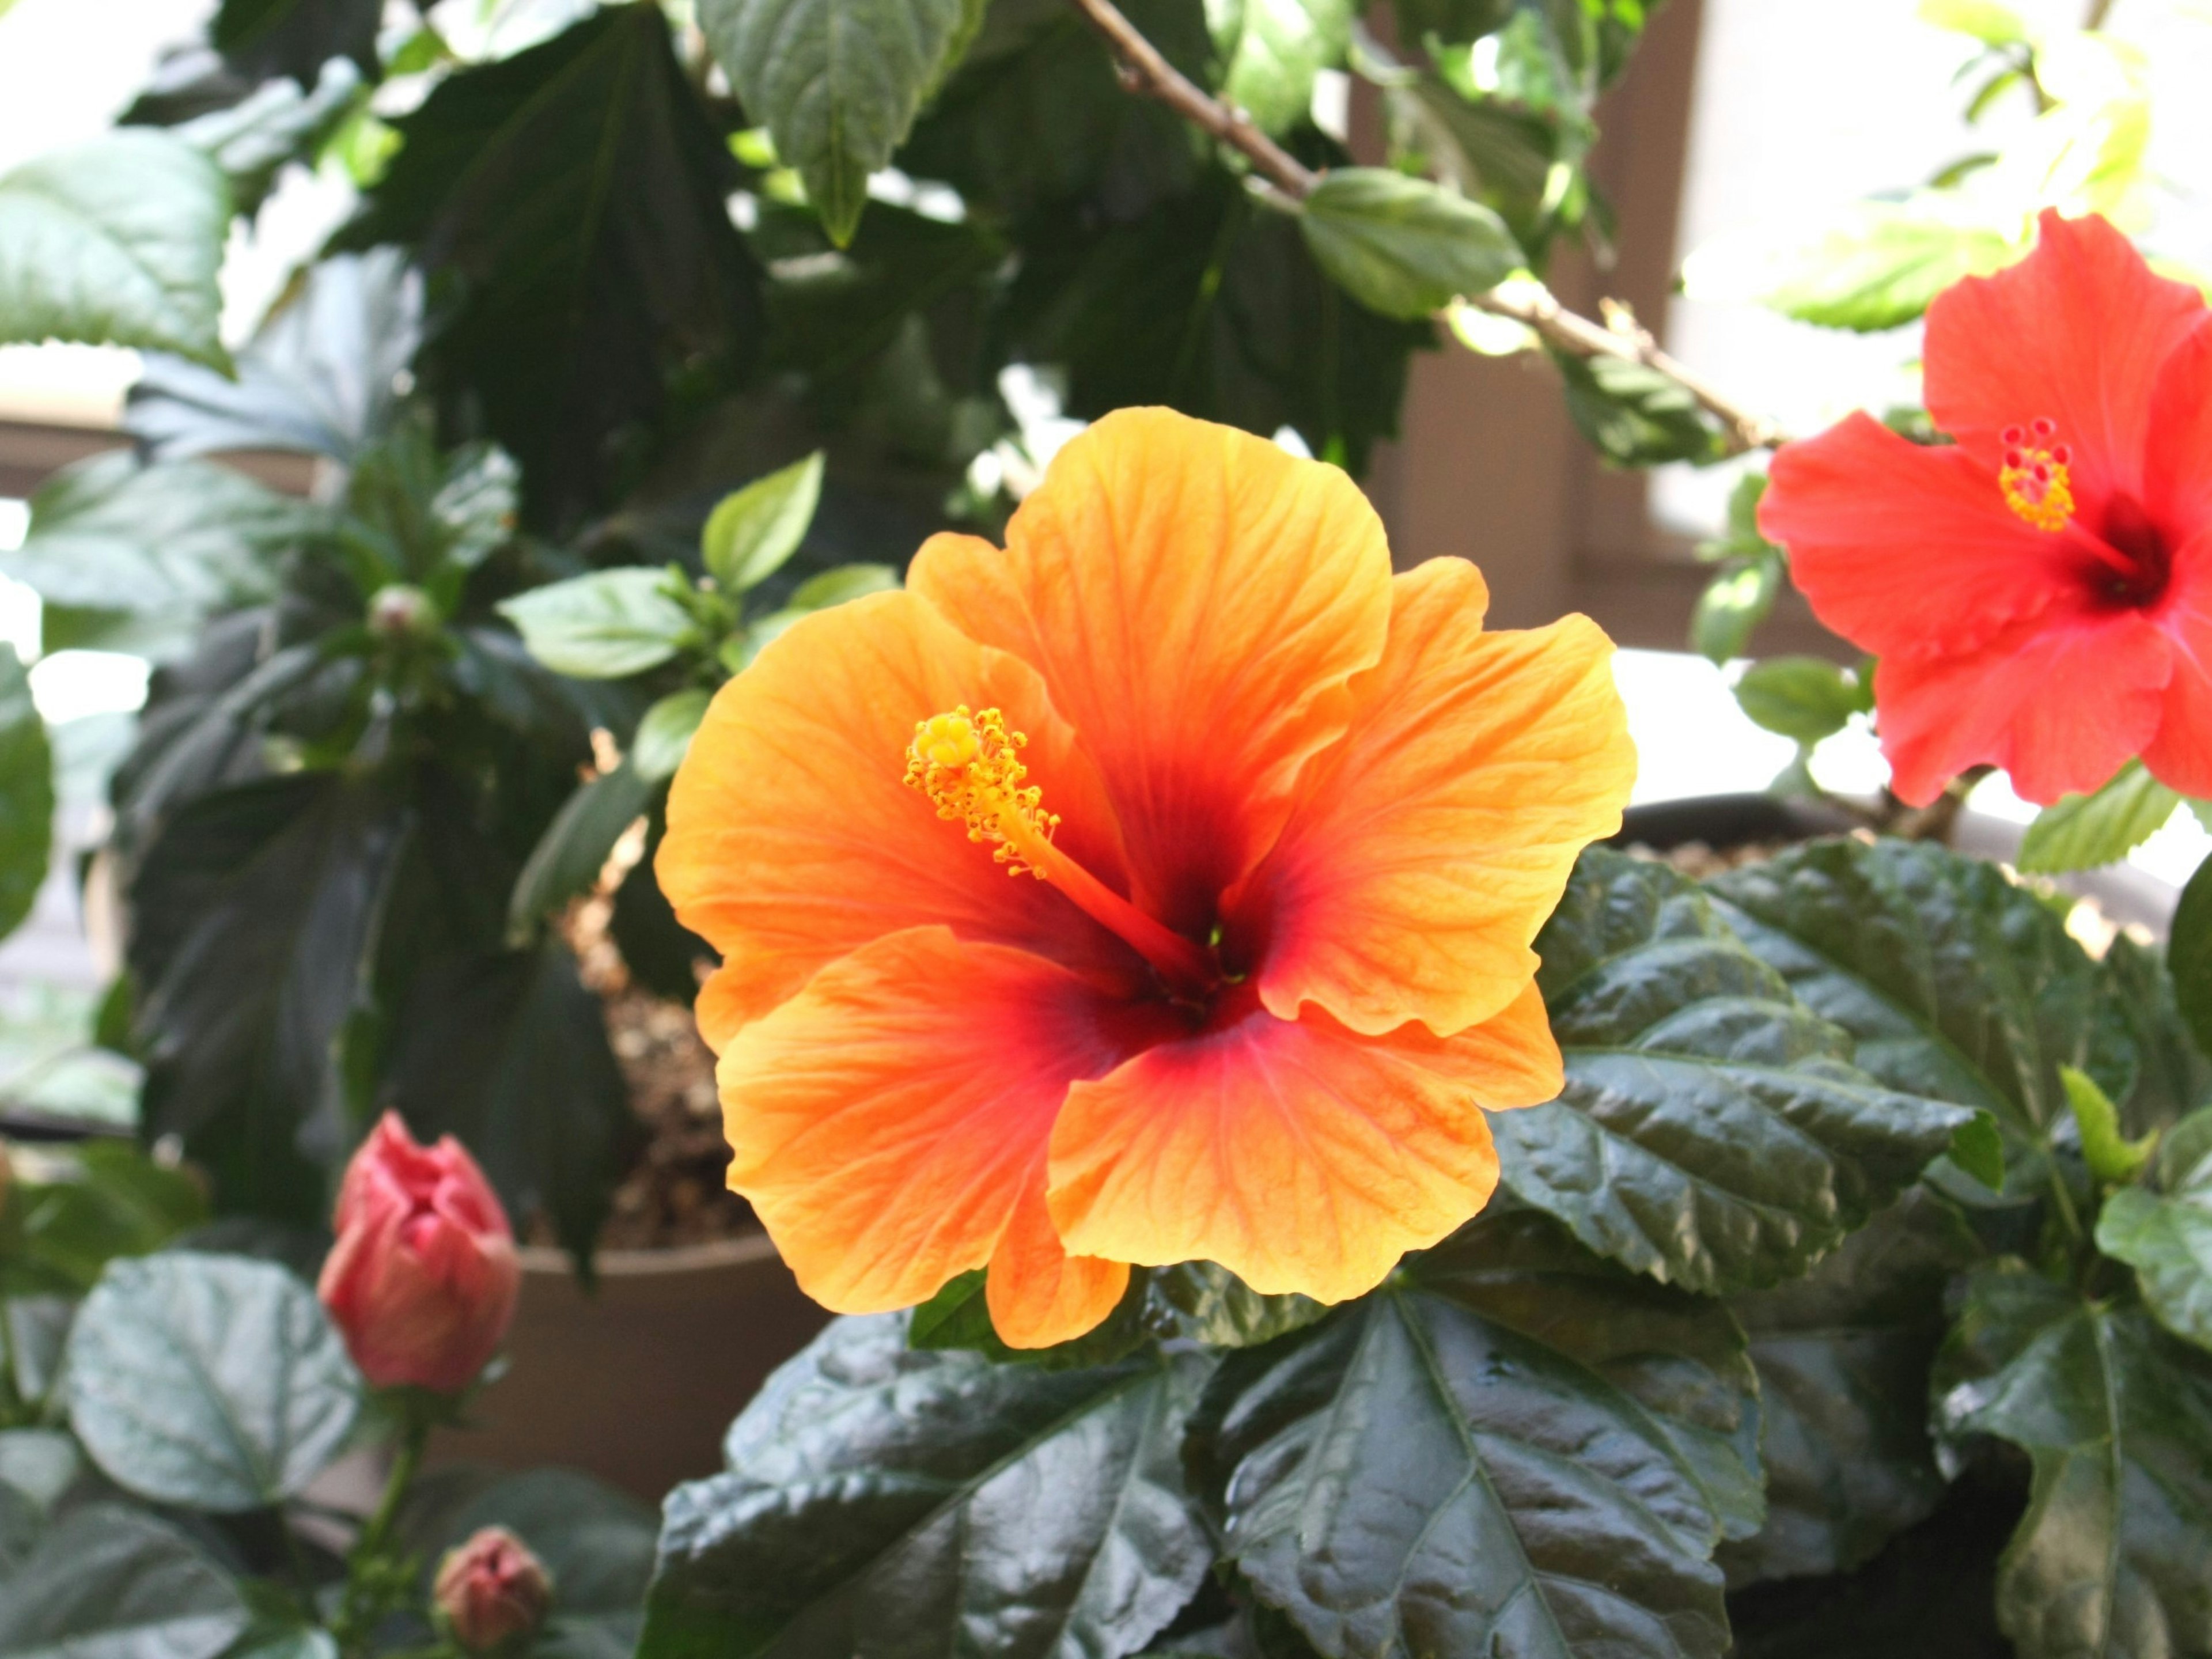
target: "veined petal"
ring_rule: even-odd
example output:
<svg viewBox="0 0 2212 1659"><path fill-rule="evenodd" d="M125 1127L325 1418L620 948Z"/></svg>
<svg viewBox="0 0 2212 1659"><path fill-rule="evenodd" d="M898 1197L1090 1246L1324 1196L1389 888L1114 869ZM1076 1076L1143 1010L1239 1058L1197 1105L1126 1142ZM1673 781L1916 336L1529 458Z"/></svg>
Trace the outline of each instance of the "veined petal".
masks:
<svg viewBox="0 0 2212 1659"><path fill-rule="evenodd" d="M1029 1349L1048 1347L1085 1334L1104 1320L1120 1301L1130 1281L1128 1263L1067 1255L1053 1225L1045 1199L1046 1159L1042 1147L1025 1177L1016 1206L993 1255L986 1283L986 1299L995 1332L1010 1347Z"/></svg>
<svg viewBox="0 0 2212 1659"><path fill-rule="evenodd" d="M1931 803L1954 775L1983 762L2003 767L2022 798L2047 805L2066 793L2095 791L2149 742L2159 724L2173 656L2167 637L2137 610L2120 609L2101 614L2077 613L2024 623L1976 652L1883 657L1875 677L1878 726L1897 794L1912 805Z"/></svg>
<svg viewBox="0 0 2212 1659"><path fill-rule="evenodd" d="M2100 216L2069 219L2045 211L2037 247L2027 258L1991 276L1964 278L1936 299L1928 313L1924 354L1928 409L1936 425L1991 469L2004 453L2002 430L2043 417L2056 422L2057 440L2069 445L2077 495L2140 495L2154 386L2168 355L2208 316L2204 299L2191 286L2154 276L2128 240Z"/></svg>
<svg viewBox="0 0 2212 1659"><path fill-rule="evenodd" d="M1391 628L1382 662L1352 682L1354 708L1346 738L1310 767L1294 813L1272 852L1229 909L1232 928L1251 927L1260 999L1272 1014L1290 1020L1310 1001L1353 1030L1378 1036L1417 1018L1438 1033L1455 1032L1497 1014L1531 982L1538 962L1529 945L1555 907L1580 849L1617 829L1637 768L1624 707L1611 675L1612 642L1588 618L1572 616L1540 630L1484 633L1486 591L1477 568L1461 559L1437 558L1395 579Z"/></svg>
<svg viewBox="0 0 2212 1659"><path fill-rule="evenodd" d="M1483 1111L1551 1099L1562 1085L1559 1054L1533 983L1494 1019L1446 1039L1414 1023L1383 1037L1362 1037L1313 1008L1291 1023L1270 1015L1254 997L1203 1033L1152 1047L1100 1080L1074 1084L1052 1133L1048 1205L1066 1249L1147 1265L1206 1259L1228 1268L1263 1294L1299 1292L1331 1303L1371 1290L1407 1251L1435 1243L1481 1208L1495 1187L1498 1165Z"/></svg>
<svg viewBox="0 0 2212 1659"><path fill-rule="evenodd" d="M1960 447L1917 446L1859 412L1814 438L1790 444L1776 457L1759 517L1764 534L1789 550L1792 579L1823 623L1862 648L1884 655L1902 648L1974 649L2021 620L2080 599L2085 556L2069 549L2068 535L2040 532L2019 518L2006 503L1992 471Z"/></svg>
<svg viewBox="0 0 2212 1659"><path fill-rule="evenodd" d="M2161 603L2149 614L2169 641L2173 674L2166 687L2156 733L2142 751L2145 765L2156 778L2184 795L2212 799L2212 525L2209 525L2174 556L2172 580Z"/></svg>
<svg viewBox="0 0 2212 1659"><path fill-rule="evenodd" d="M1010 654L976 645L913 593L865 598L800 621L717 695L673 783L656 874L680 919L726 957L702 998L701 1030L718 1047L844 952L900 929L943 922L963 938L1014 943L1097 975L1132 976L1140 967L1133 953L1044 882L1012 875L902 780L915 722L962 703L1003 708L1008 725L1029 734L1025 759L1050 808L1066 817L1060 843L1105 881L1121 875L1120 842L1110 807L1036 673Z"/></svg>
<svg viewBox="0 0 2212 1659"><path fill-rule="evenodd" d="M1001 945L963 942L941 926L883 937L830 964L796 995L735 1033L717 1070L732 1158L728 1185L750 1200L806 1293L838 1312L882 1312L921 1303L957 1273L993 1262L1024 1194L1036 1184L1054 1117L1074 1079L1104 1076L1155 1034L1155 1022L1052 962ZM1038 1273L1033 1224L1006 1252L1015 1280ZM1042 1323L1073 1297L1039 1297L1022 1283L1012 1300Z"/></svg>
<svg viewBox="0 0 2212 1659"><path fill-rule="evenodd" d="M916 556L908 582L970 636L1032 663L1097 766L1122 830L1136 902L1159 921L1195 937L1212 924L1217 899L1263 856L1288 814L1301 767L1342 733L1348 714L1346 681L1379 659L1389 620L1390 565L1382 524L1358 490L1339 469L1293 458L1265 441L1157 408L1110 414L1066 445L1011 523L1004 552L971 537L937 536Z"/></svg>

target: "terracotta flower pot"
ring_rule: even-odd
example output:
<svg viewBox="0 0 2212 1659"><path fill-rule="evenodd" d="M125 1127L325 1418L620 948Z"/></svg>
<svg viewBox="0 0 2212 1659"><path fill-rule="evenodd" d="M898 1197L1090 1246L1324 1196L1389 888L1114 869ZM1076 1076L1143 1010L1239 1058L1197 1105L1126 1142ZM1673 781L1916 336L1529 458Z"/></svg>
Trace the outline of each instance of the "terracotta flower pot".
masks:
<svg viewBox="0 0 2212 1659"><path fill-rule="evenodd" d="M523 1289L507 1347L507 1370L478 1398L471 1426L441 1431L433 1445L433 1460L477 1462L519 1468L553 1463L583 1469L654 1503L678 1481L716 1472L724 1431L771 1370L805 1345L830 1316L802 1293L763 1233L667 1250L610 1251L598 1258L599 1285L588 1291L575 1281L566 1256L555 1249L525 1249Z"/></svg>

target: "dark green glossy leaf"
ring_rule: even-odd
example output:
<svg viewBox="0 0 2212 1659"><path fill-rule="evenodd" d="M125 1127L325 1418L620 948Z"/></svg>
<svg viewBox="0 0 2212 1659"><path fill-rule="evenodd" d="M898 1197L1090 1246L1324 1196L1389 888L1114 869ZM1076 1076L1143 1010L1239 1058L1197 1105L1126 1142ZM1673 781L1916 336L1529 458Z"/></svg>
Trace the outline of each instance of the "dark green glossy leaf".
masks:
<svg viewBox="0 0 2212 1659"><path fill-rule="evenodd" d="M1094 1367L1123 1361L1147 1343L1147 1269L1135 1269L1119 1304L1097 1328L1071 1340L1044 1349L1015 1349L1000 1340L992 1322L986 1297L986 1275L982 1269L964 1272L946 1283L937 1294L909 1312L908 1331L909 1345L918 1351L967 1351L1000 1364L1029 1364L1059 1371Z"/></svg>
<svg viewBox="0 0 2212 1659"><path fill-rule="evenodd" d="M173 128L174 133L210 157L228 180L235 210L249 218L256 215L286 167L300 163L312 168L317 152L364 103L362 75L349 62L328 64L319 79L313 76L299 84L284 76L264 83L233 105L205 111Z"/></svg>
<svg viewBox="0 0 2212 1659"><path fill-rule="evenodd" d="M1356 8L1346 0L1294 0L1289 4L1269 3L1269 0L1231 0L1209 17L1220 63L1219 95L1247 113L1265 132L1279 135L1308 118L1317 73L1340 66L1349 46Z"/></svg>
<svg viewBox="0 0 2212 1659"><path fill-rule="evenodd" d="M967 1648L1008 1658L1134 1653L1189 1600L1212 1556L1209 1540L1184 1492L1180 1449L1185 1418L1204 1364L1154 1355L1105 1369L1061 1372L908 1348L903 1316L842 1319L775 1376L729 1431L726 1474L678 1487L668 1500L641 1659L710 1655L854 1659Z"/></svg>
<svg viewBox="0 0 2212 1659"><path fill-rule="evenodd" d="M229 363L216 331L221 304L216 282L231 214L228 186L216 166L186 142L163 131L126 127L30 161L0 179L0 341L38 342L50 338L173 351L220 368Z"/></svg>
<svg viewBox="0 0 2212 1659"><path fill-rule="evenodd" d="M503 602L499 609L516 627L533 656L556 672L586 678L618 678L642 672L669 660L694 629L689 612L668 591L671 578L665 570L629 567L592 573L534 588Z"/></svg>
<svg viewBox="0 0 2212 1659"><path fill-rule="evenodd" d="M1387 317L1423 319L1458 297L1489 290L1524 263L1524 257L1501 221L1489 210L1437 185L1385 168L1353 167L1331 168L1304 203L1299 222L1307 245L1322 271L1368 308Z"/></svg>
<svg viewBox="0 0 2212 1659"><path fill-rule="evenodd" d="M421 343L422 285L400 250L383 247L361 255L329 256L313 265L299 291L273 313L239 355L235 380L182 359L152 354L126 404L125 425L159 459L173 459L227 450L277 449L321 454L345 463L389 431L399 403L396 387Z"/></svg>
<svg viewBox="0 0 2212 1659"><path fill-rule="evenodd" d="M1583 359L1557 352L1552 355L1563 380L1567 409L1577 427L1607 460L1620 466L1640 467L1680 461L1705 464L1722 459L1728 452L1723 433L1678 383L1638 362L1611 357Z"/></svg>
<svg viewBox="0 0 2212 1659"><path fill-rule="evenodd" d="M495 440L522 462L537 515L558 519L602 499L614 486L618 458L667 408L671 376L731 372L753 359L761 320L758 274L723 206L735 168L671 48L669 21L657 6L624 5L599 8L558 36L497 63L464 69L442 80L418 109L393 123L405 143L343 240L353 248L393 241L416 251L438 286L455 301L424 362L442 398L474 399Z"/></svg>
<svg viewBox="0 0 2212 1659"><path fill-rule="evenodd" d="M90 1455L118 1486L157 1502L225 1514L266 1507L297 1494L337 1454L360 1412L362 1382L312 1290L281 1266L241 1258L176 1251L114 1264L87 1299L70 1334L67 1358L71 1425Z"/></svg>
<svg viewBox="0 0 2212 1659"><path fill-rule="evenodd" d="M0 1227L0 1289L83 1292L94 1286L110 1260L155 1250L208 1218L205 1195L191 1175L157 1164L129 1143L92 1140L52 1156L56 1169L37 1180L19 1170Z"/></svg>
<svg viewBox="0 0 2212 1659"><path fill-rule="evenodd" d="M2167 961L2177 1008L2201 1055L2212 1055L2212 858L2202 862L2185 888L2172 921Z"/></svg>
<svg viewBox="0 0 2212 1659"><path fill-rule="evenodd" d="M1778 973L1742 947L1696 886L1662 866L1595 848L1582 858L1560 906L1538 941L1540 986L1565 1060L1566 1089L1556 1103L1492 1117L1508 1188L1566 1223L1589 1248L1671 1283L1710 1292L1759 1288L1801 1273L1910 1183L1968 1115L1954 1106L1884 1088L1852 1066L1849 1037L1798 1002Z"/></svg>
<svg viewBox="0 0 2212 1659"><path fill-rule="evenodd" d="M126 450L97 455L51 476L32 498L30 527L21 548L0 557L0 570L62 605L172 617L186 623L205 612L264 601L275 594L280 557L327 525L327 514L306 502L279 495L232 469L198 461L144 466Z"/></svg>
<svg viewBox="0 0 2212 1659"><path fill-rule="evenodd" d="M251 1614L236 1583L176 1528L142 1511L102 1504L79 1510L49 1534L38 1551L0 1590L0 1654L7 1659L216 1659L247 1629Z"/></svg>
<svg viewBox="0 0 2212 1659"><path fill-rule="evenodd" d="M1728 1645L1719 1573L1708 1559L1723 1530L1755 1531L1759 1521L1753 1380L1741 1333L1719 1305L1650 1283L1588 1255L1540 1217L1486 1218L1323 1322L1224 1360L1193 1425L1192 1468L1208 1502L1218 1506L1227 1553L1263 1599L1282 1608L1326 1659L1425 1653L1492 1656L1718 1656Z"/></svg>
<svg viewBox="0 0 2212 1659"><path fill-rule="evenodd" d="M380 0L223 0L209 27L210 41L234 69L255 80L286 75L304 87L313 87L324 64L332 58L349 58L370 78L380 75L376 37L383 10Z"/></svg>
<svg viewBox="0 0 2212 1659"><path fill-rule="evenodd" d="M642 1132L629 1106L628 1087L608 1044L604 1007L580 981L574 957L559 938L550 935L532 949L434 963L415 978L397 1025L397 1048L387 1084L390 1097L420 1136L451 1132L470 1147L516 1221L541 1212L551 1219L561 1243L580 1262L587 1261L617 1182L629 1166Z"/></svg>
<svg viewBox="0 0 2212 1659"><path fill-rule="evenodd" d="M34 704L23 665L12 647L0 644L0 938L13 931L30 911L47 871L55 805L51 752L44 723Z"/></svg>
<svg viewBox="0 0 2212 1659"><path fill-rule="evenodd" d="M779 161L799 171L826 228L839 245L850 242L866 205L868 174L885 167L912 125L924 94L943 78L964 27L961 0L706 0L700 9L701 25L745 109L772 132Z"/></svg>
<svg viewBox="0 0 2212 1659"><path fill-rule="evenodd" d="M1221 1349L1257 1346L1312 1323L1328 1315L1328 1308L1301 1295L1261 1295L1225 1269L1210 1262L1192 1262L1153 1270L1149 1281L1149 1316L1153 1325L1168 1334Z"/></svg>
<svg viewBox="0 0 2212 1659"><path fill-rule="evenodd" d="M2005 1141L1994 1114L1982 1109L1956 1130L1947 1155L1959 1169L1995 1193L2002 1188L2005 1179Z"/></svg>
<svg viewBox="0 0 2212 1659"><path fill-rule="evenodd" d="M1872 712L1872 684L1821 659L1802 656L1766 659L1752 665L1737 683L1735 696L1744 712L1755 724L1804 744L1814 744L1844 729L1853 714Z"/></svg>
<svg viewBox="0 0 2212 1659"><path fill-rule="evenodd" d="M701 980L701 965L716 960L712 947L678 922L655 877L654 862L665 833L665 797L650 813L644 855L616 893L611 932L623 960L635 979L658 996L689 1006L696 997Z"/></svg>
<svg viewBox="0 0 2212 1659"><path fill-rule="evenodd" d="M1760 1382L1761 1437L1769 1512L1765 1526L1754 1538L1723 1547L1720 1558L1733 1586L1770 1579L1851 1571L1867 1561L1895 1534L1931 1514L1945 1488L1925 1428L1929 1367L1947 1326L1942 1299L1950 1279L1979 1255L1973 1237L1951 1210L1923 1188L1916 1188L1844 1243L1802 1280L1733 1299L1730 1307L1748 1332Z"/></svg>
<svg viewBox="0 0 2212 1659"><path fill-rule="evenodd" d="M1818 842L1711 882L1728 923L1815 1011L1856 1037L1855 1063L1885 1083L1992 1113L2007 1137L2008 1193L2029 1196L2044 1187L2051 1132L2069 1117L2058 1067L2076 1065L2120 1098L2138 1062L2108 979L2064 930L2062 919L1993 866L1921 842ZM1970 1203L1990 1196L1972 1182L1955 1193Z"/></svg>
<svg viewBox="0 0 2212 1659"><path fill-rule="evenodd" d="M2104 976L2114 993L2124 1024L2134 1041L2138 1060L2134 1090L2120 1101L2122 1127L2133 1135L2172 1127L2200 1107L2212 1105L2212 1056L2193 1042L2177 1007L2175 985L2160 953L2123 933L2115 938L2104 957Z"/></svg>
<svg viewBox="0 0 2212 1659"><path fill-rule="evenodd" d="M2207 1538L2212 1536L2212 1359L2164 1334L2142 1311L2086 1300L2073 1289L2017 1267L1995 1267L1976 1275L1936 1370L1936 1422L1950 1440L1984 1434L2013 1443L2028 1454L2035 1474L2028 1510L2000 1566L1998 1620L2023 1659L2094 1654L2108 1659L2158 1659L2212 1650L2212 1577L2203 1571Z"/></svg>
<svg viewBox="0 0 2212 1659"><path fill-rule="evenodd" d="M653 790L632 765L625 764L580 787L558 812L532 853L514 885L508 912L507 939L514 945L533 943L543 923L573 899L592 890L617 840L651 805Z"/></svg>
<svg viewBox="0 0 2212 1659"><path fill-rule="evenodd" d="M2138 760L2130 762L2105 786L2088 794L2069 794L2040 812L2026 833L2016 864L2025 872L2052 873L2094 867L2119 861L2166 823L2180 804L2181 797L2151 776Z"/></svg>
<svg viewBox="0 0 2212 1659"><path fill-rule="evenodd" d="M150 1136L174 1133L214 1178L218 1207L319 1224L327 1206L320 1166L341 1155L349 1140L337 1040L362 996L388 878L405 831L403 810L376 787L325 773L277 777L207 794L180 811L146 854L131 889L134 920L127 954L140 991L134 1026L148 1071L143 1127Z"/></svg>

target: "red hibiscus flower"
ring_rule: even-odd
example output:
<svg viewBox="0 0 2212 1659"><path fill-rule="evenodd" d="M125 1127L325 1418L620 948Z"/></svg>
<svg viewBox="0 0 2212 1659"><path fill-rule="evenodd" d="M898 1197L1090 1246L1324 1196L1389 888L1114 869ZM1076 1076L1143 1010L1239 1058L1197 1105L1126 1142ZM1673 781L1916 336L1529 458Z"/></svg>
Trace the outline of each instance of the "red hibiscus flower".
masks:
<svg viewBox="0 0 2212 1659"><path fill-rule="evenodd" d="M2035 252L1998 276L1960 281L1929 308L1924 353L1927 408L1952 445L1915 446L1862 412L1778 455L1760 516L1765 533L1790 550L1794 579L1823 622L1880 659L1875 685L1881 735L1902 799L1924 805L1969 765L2002 765L2021 795L2039 804L2099 787L2133 757L2182 794L2212 796L2212 325L2197 289L2154 276L2130 243L2101 218L2065 219L2046 211Z"/></svg>

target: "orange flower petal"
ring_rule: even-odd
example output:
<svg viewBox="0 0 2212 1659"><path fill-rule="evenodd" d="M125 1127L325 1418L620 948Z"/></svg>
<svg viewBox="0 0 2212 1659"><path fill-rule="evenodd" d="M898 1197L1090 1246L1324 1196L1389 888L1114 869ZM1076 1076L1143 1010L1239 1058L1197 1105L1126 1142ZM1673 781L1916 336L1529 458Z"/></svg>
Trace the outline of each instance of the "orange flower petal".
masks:
<svg viewBox="0 0 2212 1659"><path fill-rule="evenodd" d="M1127 1263L1067 1255L1054 1227L1045 1200L1045 1158L1040 1155L1028 1176L1012 1217L992 1257L986 1283L987 1303L996 1333L1010 1347L1042 1349L1091 1332L1112 1312L1128 1286L1130 1270Z"/></svg>
<svg viewBox="0 0 2212 1659"><path fill-rule="evenodd" d="M1529 945L1558 902L1577 855L1588 843L1615 831L1636 771L1636 753L1611 672L1612 641L1589 619L1572 616L1540 630L1483 633L1486 592L1479 570L1464 561L1439 557L1395 580L1391 629L1382 662L1352 683L1355 708L1345 741L1316 763L1284 834L1230 913L1253 916L1267 935L1255 944L1260 997L1271 1013L1290 1020L1310 1001L1358 1032L1381 1036L1416 1018L1437 1032L1455 1032L1498 1012L1531 982L1538 962Z"/></svg>
<svg viewBox="0 0 2212 1659"><path fill-rule="evenodd" d="M1330 1303L1371 1290L1407 1251L1435 1243L1484 1206L1498 1179L1498 1163L1482 1109L1532 1104L1558 1093L1561 1061L1533 984L1493 1021L1446 1039L1413 1024L1385 1037L1361 1037L1313 1009L1295 1022L1280 1021L1248 998L1245 1012L1203 1034L1152 1048L1098 1081L1073 1084L1052 1133L1048 1205L1065 1247L1074 1252L1146 1264L1212 1260L1263 1293L1300 1292Z"/></svg>
<svg viewBox="0 0 2212 1659"><path fill-rule="evenodd" d="M1073 1079L1105 1075L1146 1040L1145 1019L1054 963L1001 945L963 943L945 927L925 927L884 937L830 965L798 994L734 1034L717 1070L732 1160L728 1184L750 1201L806 1293L838 1312L878 1312L919 1304L957 1274L991 1262L1026 1188L1036 1183L1053 1122ZM1008 1251L1020 1303L1042 1324L1064 1299L1036 1297L1023 1280L1037 1271L1036 1243L1027 1231Z"/></svg>
<svg viewBox="0 0 2212 1659"><path fill-rule="evenodd" d="M1389 558L1382 525L1355 485L1338 469L1293 458L1267 441L1149 408L1110 414L1067 444L1012 520L1004 553L969 537L937 536L916 556L908 581L972 638L1015 653L1042 673L1054 706L1073 724L1106 783L1129 853L1133 900L1160 921L1195 937L1212 924L1218 897L1263 856L1287 815L1304 763L1340 736L1348 714L1345 682L1380 658L1389 617Z"/></svg>
<svg viewBox="0 0 2212 1659"><path fill-rule="evenodd" d="M717 695L673 783L657 874L680 920L726 957L702 998L702 1028L717 1045L802 986L820 967L866 942L910 927L944 922L963 938L1018 944L1090 973L1120 978L1139 971L1135 955L1043 882L1012 876L902 780L915 722L958 704L998 707L1031 740L1024 757L1049 808L1067 817L1060 843L1107 881L1122 870L1116 824L1092 772L1033 672L1011 655L975 645L912 593L889 593L857 601L800 621Z"/></svg>

